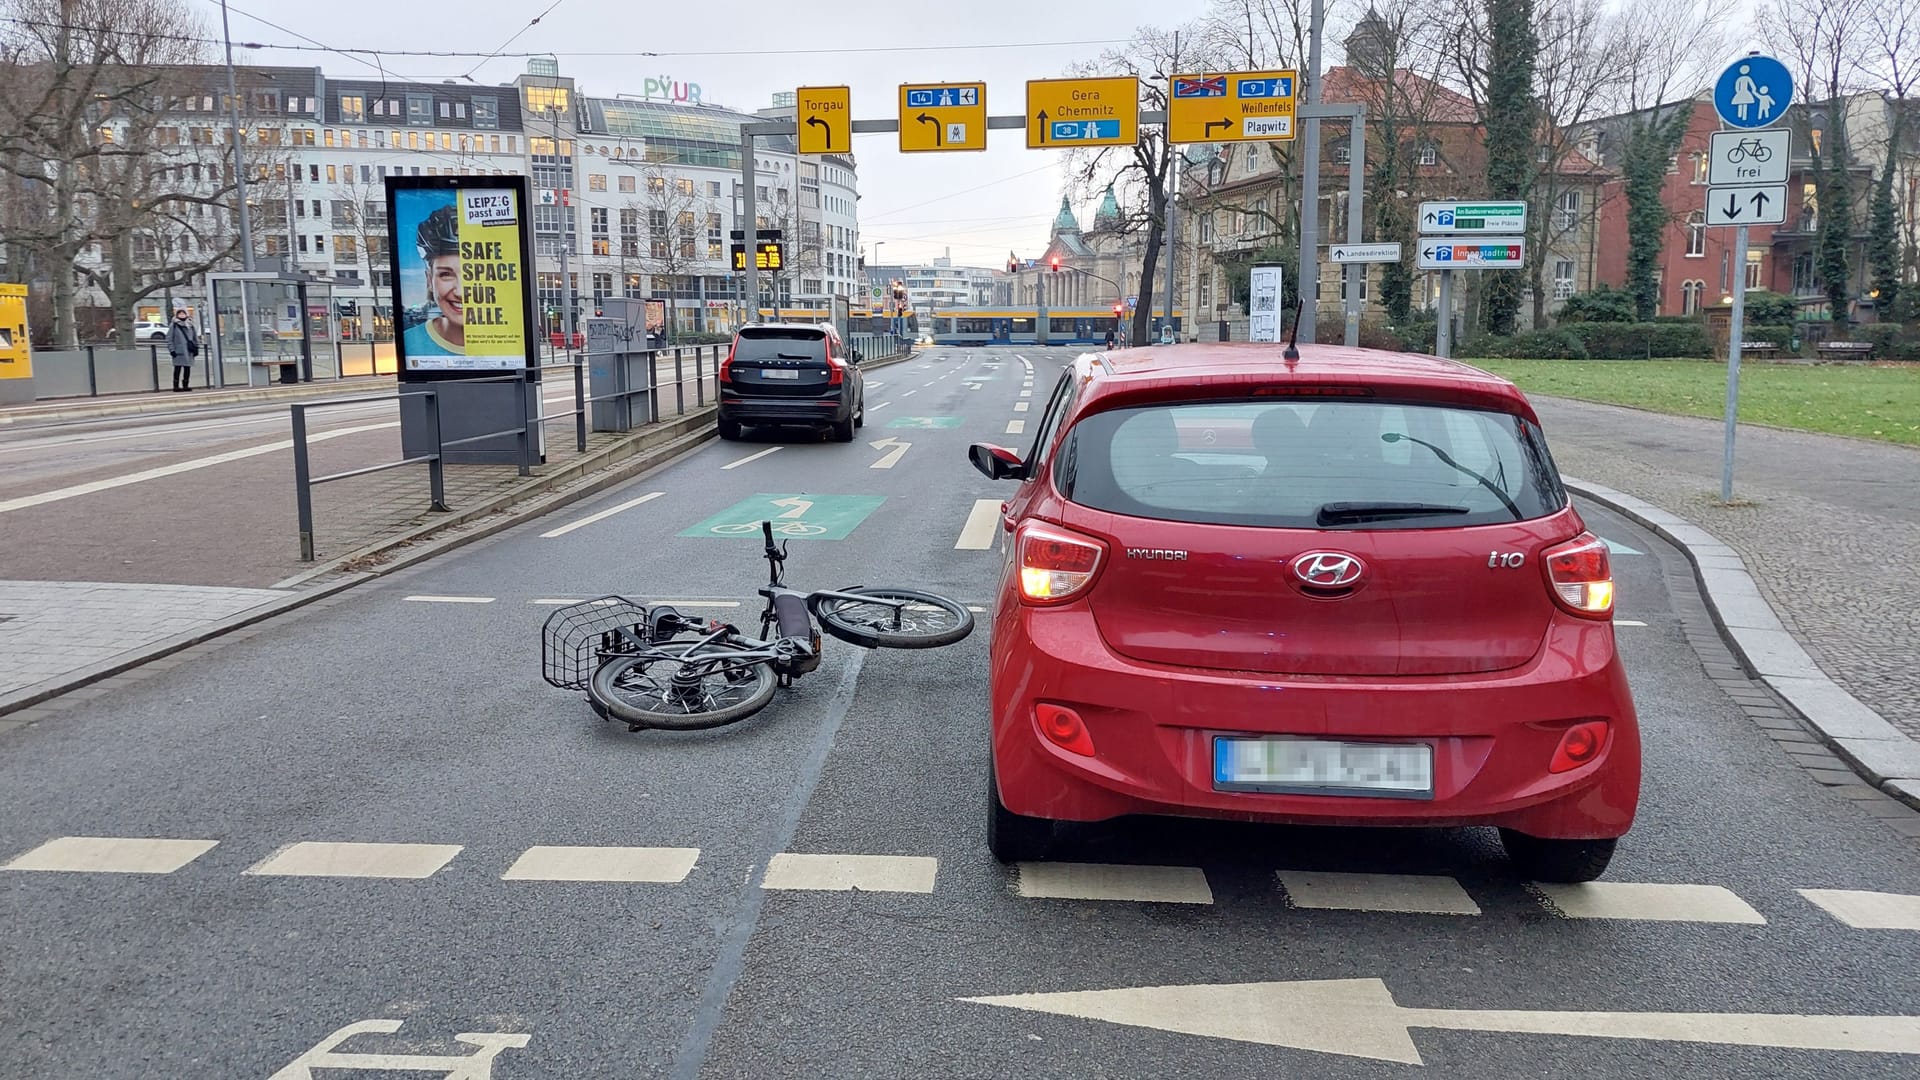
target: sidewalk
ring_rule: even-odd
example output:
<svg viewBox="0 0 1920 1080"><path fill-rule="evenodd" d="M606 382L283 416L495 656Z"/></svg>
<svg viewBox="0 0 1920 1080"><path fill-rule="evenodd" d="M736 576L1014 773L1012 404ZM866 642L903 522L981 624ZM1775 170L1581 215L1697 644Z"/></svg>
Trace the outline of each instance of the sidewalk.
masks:
<svg viewBox="0 0 1920 1080"><path fill-rule="evenodd" d="M393 375L319 379L311 383L257 387L197 387L186 394L163 390L91 397L61 398L18 405L0 406L0 427L125 416L168 414L214 406L258 404L392 390L395 385Z"/></svg>
<svg viewBox="0 0 1920 1080"><path fill-rule="evenodd" d="M1920 580L1914 574L1920 555L1920 450L1838 437L1742 426L1738 433L1733 506L1718 502L1723 430L1720 422L1549 398L1533 399L1561 471L1628 493L1697 525L1739 554L1785 628L1829 677L1911 739L1920 739Z"/></svg>

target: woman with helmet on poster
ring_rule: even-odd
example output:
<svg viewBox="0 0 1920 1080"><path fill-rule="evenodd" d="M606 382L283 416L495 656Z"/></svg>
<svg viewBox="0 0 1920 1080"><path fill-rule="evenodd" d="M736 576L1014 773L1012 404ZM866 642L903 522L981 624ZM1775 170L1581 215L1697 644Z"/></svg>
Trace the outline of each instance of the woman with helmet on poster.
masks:
<svg viewBox="0 0 1920 1080"><path fill-rule="evenodd" d="M459 209L456 203L436 209L422 220L416 234L416 247L424 263L429 309L437 309L438 314L407 329L404 333L404 348L407 356L436 355L465 355L465 329L462 299L462 276L459 240Z"/></svg>

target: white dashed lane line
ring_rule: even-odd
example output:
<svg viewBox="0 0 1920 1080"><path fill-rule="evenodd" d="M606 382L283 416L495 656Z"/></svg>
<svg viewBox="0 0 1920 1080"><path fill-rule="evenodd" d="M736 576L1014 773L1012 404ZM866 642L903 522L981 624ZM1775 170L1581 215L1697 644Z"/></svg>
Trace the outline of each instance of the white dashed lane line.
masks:
<svg viewBox="0 0 1920 1080"><path fill-rule="evenodd" d="M1008 425L1005 432L1007 434L1018 434L1023 433L1025 420L1011 420Z"/></svg>
<svg viewBox="0 0 1920 1080"><path fill-rule="evenodd" d="M722 466L722 471L731 470L772 454L784 448L783 446L774 446L744 457Z"/></svg>
<svg viewBox="0 0 1920 1080"><path fill-rule="evenodd" d="M985 550L992 548L995 532L1001 518L1001 499L981 499L976 500L954 546L958 550Z"/></svg>
<svg viewBox="0 0 1920 1080"><path fill-rule="evenodd" d="M653 491L597 512L541 534L541 538L556 538L567 534L663 496L665 492Z"/></svg>
<svg viewBox="0 0 1920 1080"><path fill-rule="evenodd" d="M463 604L485 604L494 602L495 597L479 596L462 596L417 594L404 597L404 601L426 603Z"/></svg>

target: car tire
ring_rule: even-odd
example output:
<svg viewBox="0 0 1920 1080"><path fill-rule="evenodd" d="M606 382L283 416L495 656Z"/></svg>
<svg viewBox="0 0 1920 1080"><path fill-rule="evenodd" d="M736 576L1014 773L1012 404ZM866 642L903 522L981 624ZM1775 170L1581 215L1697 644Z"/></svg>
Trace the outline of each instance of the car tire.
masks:
<svg viewBox="0 0 1920 1080"><path fill-rule="evenodd" d="M864 398L860 403L858 411L854 417L854 428L864 428Z"/></svg>
<svg viewBox="0 0 1920 1080"><path fill-rule="evenodd" d="M1052 820L1015 814L1004 807L998 793L997 776L990 763L987 790L989 816L987 828L988 847L994 858L1004 864L1045 860L1051 848L1055 824Z"/></svg>
<svg viewBox="0 0 1920 1080"><path fill-rule="evenodd" d="M720 439L728 441L736 441L742 438L742 425L736 420L721 418L718 422L718 434Z"/></svg>
<svg viewBox="0 0 1920 1080"><path fill-rule="evenodd" d="M1547 883L1581 883L1596 880L1605 872L1616 849L1617 839L1547 839L1534 837L1509 829L1500 829L1502 842L1510 862L1526 879Z"/></svg>
<svg viewBox="0 0 1920 1080"><path fill-rule="evenodd" d="M836 441L842 443L851 443L854 439L855 420L850 416L848 420L834 422L831 427L832 438Z"/></svg>

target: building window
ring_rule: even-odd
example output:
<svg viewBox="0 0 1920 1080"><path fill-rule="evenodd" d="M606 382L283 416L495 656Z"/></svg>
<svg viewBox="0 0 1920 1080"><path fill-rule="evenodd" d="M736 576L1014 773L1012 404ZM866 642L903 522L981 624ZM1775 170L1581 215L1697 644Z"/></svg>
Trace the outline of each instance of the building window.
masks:
<svg viewBox="0 0 1920 1080"><path fill-rule="evenodd" d="M1745 288L1749 291L1762 289L1762 274L1764 263L1764 249L1750 248L1746 254Z"/></svg>
<svg viewBox="0 0 1920 1080"><path fill-rule="evenodd" d="M667 258L670 248L668 235L669 229L669 221L667 211L663 209L651 209L649 213L649 244L651 257L658 259Z"/></svg>
<svg viewBox="0 0 1920 1080"><path fill-rule="evenodd" d="M634 193L636 190L636 179L632 176L622 176L618 178L618 190L622 193Z"/></svg>
<svg viewBox="0 0 1920 1080"><path fill-rule="evenodd" d="M723 258L722 216L716 213L708 213L707 218L707 259L716 260Z"/></svg>
<svg viewBox="0 0 1920 1080"><path fill-rule="evenodd" d="M499 124L499 113L497 100L493 98L474 98L472 102L472 123L475 128L497 128Z"/></svg>
<svg viewBox="0 0 1920 1080"><path fill-rule="evenodd" d="M588 187L590 191L599 192L603 192L607 191L607 177L603 174L589 174L588 179Z"/></svg>
<svg viewBox="0 0 1920 1080"><path fill-rule="evenodd" d="M596 306L603 305L606 299L613 295L613 283L614 275L610 273L594 273L591 278L593 300Z"/></svg>
<svg viewBox="0 0 1920 1080"><path fill-rule="evenodd" d="M620 210L620 253L623 258L639 257L639 213L637 209L626 208Z"/></svg>
<svg viewBox="0 0 1920 1080"><path fill-rule="evenodd" d="M1682 315L1694 315L1700 310L1704 289L1704 281L1700 280L1682 282L1683 304Z"/></svg>
<svg viewBox="0 0 1920 1080"><path fill-rule="evenodd" d="M452 103L448 101L441 101L438 106L439 116L443 119L452 119Z"/></svg>
<svg viewBox="0 0 1920 1080"><path fill-rule="evenodd" d="M1214 214L1209 212L1201 215L1199 229L1199 239L1201 243L1211 243L1214 238Z"/></svg>
<svg viewBox="0 0 1920 1080"><path fill-rule="evenodd" d="M590 229L591 249L593 254L602 256L611 255L611 249L609 211L602 207L590 208Z"/></svg>
<svg viewBox="0 0 1920 1080"><path fill-rule="evenodd" d="M406 95L407 123L415 125L431 125L433 121L433 102L431 97L426 95Z"/></svg>
<svg viewBox="0 0 1920 1080"><path fill-rule="evenodd" d="M677 191L682 195L691 196L694 194L694 182L690 179L684 178L680 178L675 181Z"/></svg>
<svg viewBox="0 0 1920 1080"><path fill-rule="evenodd" d="M681 258L690 259L694 257L696 245L696 232L695 215L690 211L681 211L676 215L677 247Z"/></svg>
<svg viewBox="0 0 1920 1080"><path fill-rule="evenodd" d="M525 89L527 111L537 113L565 112L569 106L569 93L566 87L553 87L529 86Z"/></svg>
<svg viewBox="0 0 1920 1080"><path fill-rule="evenodd" d="M341 265L358 265L358 248L357 239L351 235L336 234L334 238L334 263Z"/></svg>
<svg viewBox="0 0 1920 1080"><path fill-rule="evenodd" d="M414 131L408 131L406 134L406 141L409 149L417 150L420 148L419 133ZM399 133L395 132L397 142Z"/></svg>
<svg viewBox="0 0 1920 1080"><path fill-rule="evenodd" d="M631 299L641 299L645 298L642 275L638 273L627 273L624 279L624 295Z"/></svg>
<svg viewBox="0 0 1920 1080"><path fill-rule="evenodd" d="M1331 148L1331 160L1337 164L1348 164L1351 160L1351 151L1350 144L1343 140L1334 143Z"/></svg>
<svg viewBox="0 0 1920 1080"><path fill-rule="evenodd" d="M1199 273L1197 288L1197 306L1202 315L1211 311L1213 304L1213 273L1209 270Z"/></svg>
<svg viewBox="0 0 1920 1080"><path fill-rule="evenodd" d="M1437 164L1437 148L1435 144L1428 142L1422 144L1419 149L1418 164L1422 166L1431 166Z"/></svg>
<svg viewBox="0 0 1920 1080"><path fill-rule="evenodd" d="M661 194L665 192L666 188L666 177L657 175L647 177L647 189L650 194Z"/></svg>
<svg viewBox="0 0 1920 1080"><path fill-rule="evenodd" d="M338 183L338 166L330 164L326 166L327 180L330 183Z"/></svg>
<svg viewBox="0 0 1920 1080"><path fill-rule="evenodd" d="M1575 229L1579 225L1581 209L1581 193L1577 190L1563 193L1557 201L1556 225L1562 231Z"/></svg>
<svg viewBox="0 0 1920 1080"><path fill-rule="evenodd" d="M1688 214L1687 225L1687 240L1686 257L1705 257L1705 235L1704 214L1698 210Z"/></svg>
<svg viewBox="0 0 1920 1080"><path fill-rule="evenodd" d="M714 181L709 181L707 185L707 193L709 197L718 197L722 195L722 190L720 182Z"/></svg>
<svg viewBox="0 0 1920 1080"><path fill-rule="evenodd" d="M1554 261L1553 272L1553 286L1552 299L1557 300L1566 300L1575 294L1575 263L1568 259L1559 259Z"/></svg>
<svg viewBox="0 0 1920 1080"><path fill-rule="evenodd" d="M1692 185L1704 185L1708 184L1709 164L1709 154L1696 152L1692 155L1693 165Z"/></svg>

